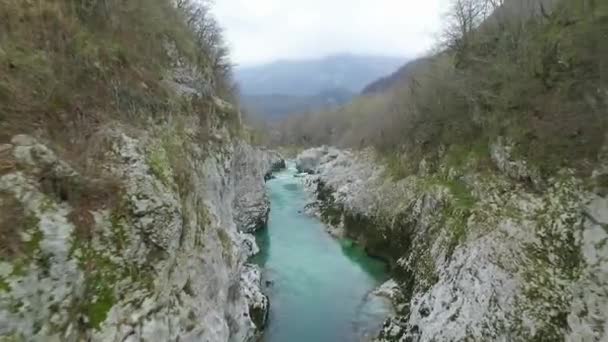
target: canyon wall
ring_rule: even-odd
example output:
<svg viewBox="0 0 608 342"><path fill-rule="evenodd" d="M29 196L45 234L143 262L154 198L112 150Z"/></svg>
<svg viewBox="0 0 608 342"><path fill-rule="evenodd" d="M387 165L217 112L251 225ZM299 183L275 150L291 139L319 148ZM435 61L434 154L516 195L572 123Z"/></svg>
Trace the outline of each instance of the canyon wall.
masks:
<svg viewBox="0 0 608 342"><path fill-rule="evenodd" d="M422 160L418 172L400 179L392 177L385 163L371 150L354 152L325 147L307 150L298 156L297 167L307 174L303 179L314 200L307 209L329 223L332 234L357 240L370 254L387 260L392 267L392 274L399 288L393 296L398 314L388 320L378 337L377 341L519 341L542 340L599 341L607 339L608 303L608 269L607 224L608 202L602 180L605 175L605 158L601 158L591 177L581 177L568 170L562 170L557 177L543 179L523 160L516 159L507 140L499 139L482 158L492 164L491 169L477 167L480 157L471 152L457 158L446 153L434 162Z"/></svg>

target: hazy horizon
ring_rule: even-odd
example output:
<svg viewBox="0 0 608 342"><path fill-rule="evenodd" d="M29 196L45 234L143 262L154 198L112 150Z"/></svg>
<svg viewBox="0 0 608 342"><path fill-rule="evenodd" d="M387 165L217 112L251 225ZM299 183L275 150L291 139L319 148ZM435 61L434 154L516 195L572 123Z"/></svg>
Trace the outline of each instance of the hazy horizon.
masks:
<svg viewBox="0 0 608 342"><path fill-rule="evenodd" d="M404 63L419 56L396 55L384 54L385 55L366 53L361 53L361 54L349 52L337 52L324 55L305 57L296 57L298 56L273 59L272 60L256 63L240 65L241 64L235 64L236 69L247 69L267 66L270 65L284 63L297 63L312 62L323 61L335 58L347 57L364 58L376 58L397 59L401 59Z"/></svg>
<svg viewBox="0 0 608 342"><path fill-rule="evenodd" d="M306 2L290 0L261 0L254 3L246 0L223 0L215 2L213 10L225 32L226 40L231 51L232 61L239 67L257 66L282 61L317 59L346 54L355 55L396 57L410 59L427 53L435 44L446 0L431 0L422 2L411 0L336 0L329 2L322 0L313 0Z"/></svg>

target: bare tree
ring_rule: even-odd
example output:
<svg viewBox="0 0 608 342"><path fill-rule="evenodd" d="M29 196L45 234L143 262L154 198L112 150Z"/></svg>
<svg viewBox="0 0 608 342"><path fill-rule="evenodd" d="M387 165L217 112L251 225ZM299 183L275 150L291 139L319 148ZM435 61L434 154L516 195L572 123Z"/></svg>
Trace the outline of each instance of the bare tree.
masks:
<svg viewBox="0 0 608 342"><path fill-rule="evenodd" d="M210 11L211 0L196 1L190 0L177 0L176 5L185 15L187 24L191 29L195 35L197 47L200 52L197 56L199 65L203 66L211 72L214 80L219 87L229 92L232 87L231 81L232 65L229 59L229 50L225 44L224 39L223 32L217 21Z"/></svg>

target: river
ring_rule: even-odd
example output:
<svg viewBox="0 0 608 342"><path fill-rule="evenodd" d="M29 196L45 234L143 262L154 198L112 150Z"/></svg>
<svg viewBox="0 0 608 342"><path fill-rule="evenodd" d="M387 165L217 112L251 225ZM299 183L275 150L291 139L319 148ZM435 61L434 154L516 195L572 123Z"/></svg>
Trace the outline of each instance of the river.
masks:
<svg viewBox="0 0 608 342"><path fill-rule="evenodd" d="M257 239L262 252L253 260L263 268L267 294L271 303L269 322L263 342L347 342L369 340L380 328L383 321L390 312L390 304L386 299L373 295L372 291L387 279L387 269L381 261L368 257L361 248L346 240L337 240L327 233L323 224L318 219L307 216L302 211L307 202L307 197L298 178L294 177L296 170L292 166L276 175L276 179L270 180L267 184L271 200L271 210L268 228L258 233Z"/></svg>

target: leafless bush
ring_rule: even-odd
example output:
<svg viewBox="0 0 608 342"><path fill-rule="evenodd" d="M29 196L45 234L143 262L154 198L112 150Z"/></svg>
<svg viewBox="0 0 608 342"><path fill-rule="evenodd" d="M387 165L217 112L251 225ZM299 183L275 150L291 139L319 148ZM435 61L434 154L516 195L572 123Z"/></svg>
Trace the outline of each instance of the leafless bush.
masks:
<svg viewBox="0 0 608 342"><path fill-rule="evenodd" d="M198 64L209 68L213 75L213 79L219 83L216 85L227 93L232 93L232 64L229 58L229 50L224 42L223 31L219 24L210 11L211 1L209 0L200 1L184 0L177 0L177 7L183 11L186 15L187 25L193 30L195 37L195 41L201 53L197 53Z"/></svg>
<svg viewBox="0 0 608 342"><path fill-rule="evenodd" d="M608 45L602 35L608 28L608 4L589 1L575 2L551 0L453 0L446 21L446 29L440 45L445 48L410 75L407 83L387 93L360 99L345 107L331 112L315 113L292 118L280 125L276 140L283 143L308 145L333 144L355 147L375 146L389 155L407 155L409 163L416 164L416 156L431 156L442 147L460 145L466 149L486 146L499 135L506 136L517 143L518 153L539 166L542 171L549 173L563 166L571 167L586 173L604 139L606 120L601 114L605 110L606 100L596 89L606 89L606 61L608 57Z"/></svg>

